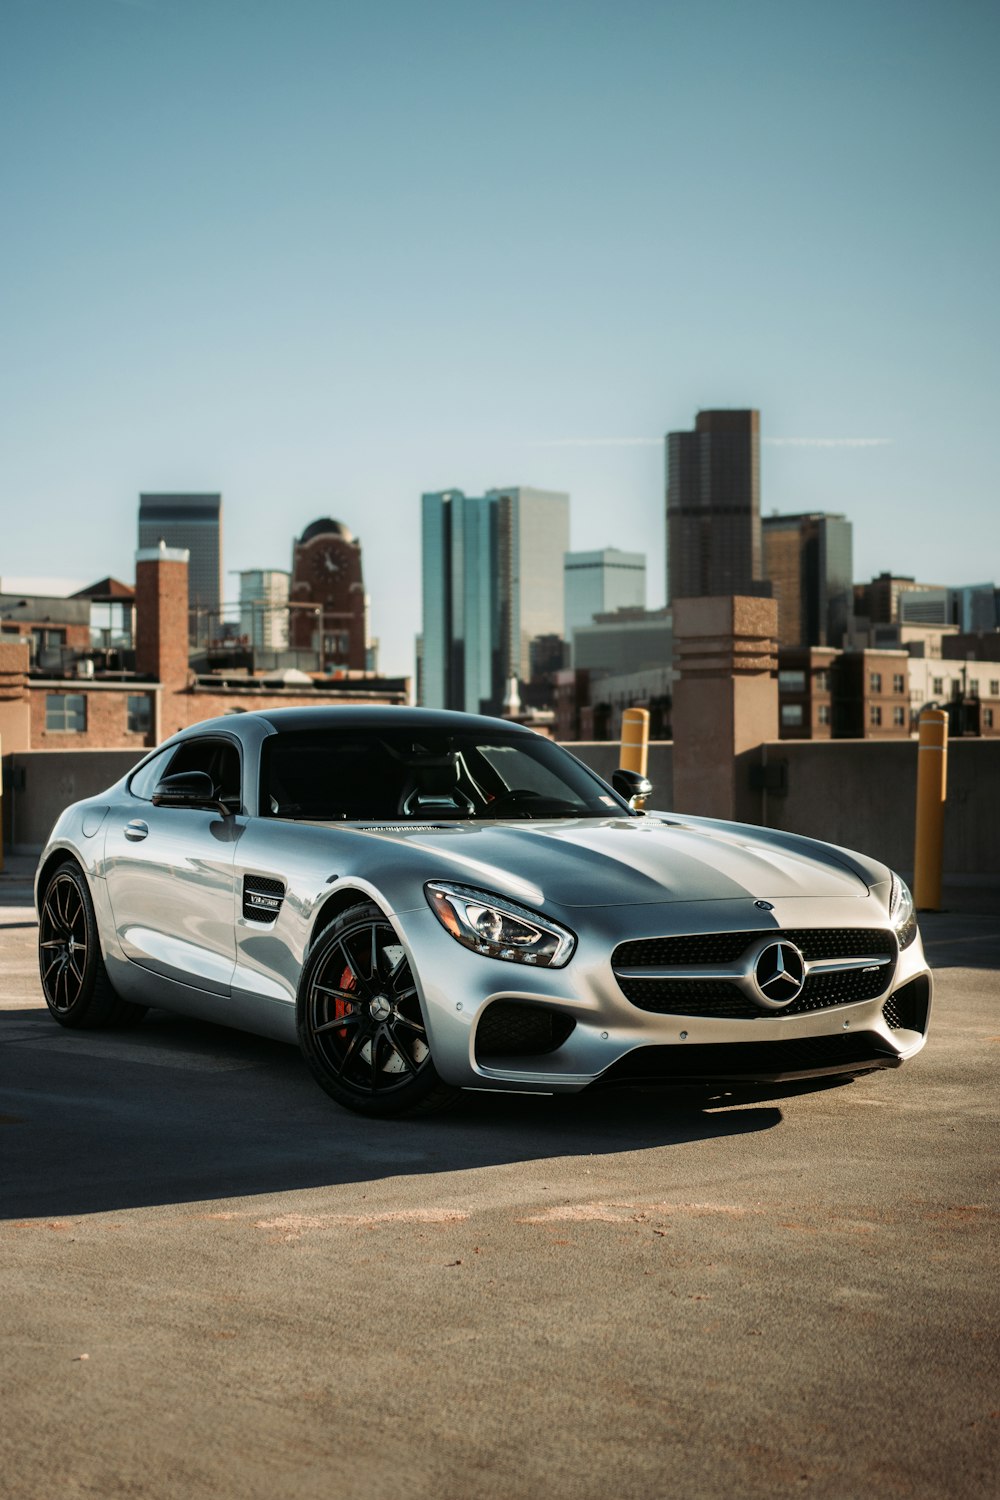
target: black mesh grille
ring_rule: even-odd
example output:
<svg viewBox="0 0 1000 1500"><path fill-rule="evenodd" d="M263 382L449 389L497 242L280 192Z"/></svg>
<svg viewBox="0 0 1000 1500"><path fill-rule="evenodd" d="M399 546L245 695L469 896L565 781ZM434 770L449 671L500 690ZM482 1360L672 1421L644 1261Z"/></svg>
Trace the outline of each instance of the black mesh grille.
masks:
<svg viewBox="0 0 1000 1500"><path fill-rule="evenodd" d="M262 894L269 894L283 896L285 888L284 884L281 880L260 876L248 876L244 880L244 890Z"/></svg>
<svg viewBox="0 0 1000 1500"><path fill-rule="evenodd" d="M549 1008L512 1002L496 1001L489 1006L480 1018L476 1032L476 1057L480 1062L501 1056L525 1056L551 1053L563 1043L574 1029L575 1020Z"/></svg>
<svg viewBox="0 0 1000 1500"><path fill-rule="evenodd" d="M905 1029L924 1033L927 1027L930 995L930 986L925 976L919 976L887 999L883 1007L883 1016L890 1029L897 1030Z"/></svg>
<svg viewBox="0 0 1000 1500"><path fill-rule="evenodd" d="M871 1000L884 992L891 980L894 965L890 963L867 969L815 974L808 977L802 992L791 1004L778 1011L765 1010L735 984L725 980L625 978L616 972L621 968L638 966L689 967L737 962L751 945L766 936L793 942L808 960L858 958L896 953L895 941L891 932L866 929L798 929L770 933L736 932L640 940L624 943L615 950L612 960L619 986L629 1002L645 1012L726 1019L755 1019L804 1014L837 1006Z"/></svg>
<svg viewBox="0 0 1000 1500"><path fill-rule="evenodd" d="M895 938L891 931L872 929L780 929L673 936L629 941L617 946L612 959L613 967L656 966L688 966L734 962L754 943L765 938L786 940L795 944L807 960L859 957L896 952Z"/></svg>
<svg viewBox="0 0 1000 1500"><path fill-rule="evenodd" d="M636 1049L617 1062L601 1076L600 1084L647 1079L678 1080L738 1078L744 1080L768 1080L785 1074L844 1068L891 1067L898 1065L899 1059L875 1033L863 1033L757 1043L652 1046Z"/></svg>

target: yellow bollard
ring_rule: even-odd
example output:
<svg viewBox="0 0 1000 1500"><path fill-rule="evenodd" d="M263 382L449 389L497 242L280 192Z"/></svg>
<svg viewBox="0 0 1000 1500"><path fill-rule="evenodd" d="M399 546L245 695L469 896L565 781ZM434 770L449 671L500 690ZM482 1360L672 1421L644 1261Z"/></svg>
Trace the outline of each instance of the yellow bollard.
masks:
<svg viewBox="0 0 1000 1500"><path fill-rule="evenodd" d="M927 708L919 716L919 733L914 871L914 902L917 909L927 911L940 910L942 886L944 811L946 798L948 717L944 710Z"/></svg>
<svg viewBox="0 0 1000 1500"><path fill-rule="evenodd" d="M634 771L644 776L647 774L648 743L649 737L649 710L634 707L624 710L622 721L622 736L620 756L620 769Z"/></svg>

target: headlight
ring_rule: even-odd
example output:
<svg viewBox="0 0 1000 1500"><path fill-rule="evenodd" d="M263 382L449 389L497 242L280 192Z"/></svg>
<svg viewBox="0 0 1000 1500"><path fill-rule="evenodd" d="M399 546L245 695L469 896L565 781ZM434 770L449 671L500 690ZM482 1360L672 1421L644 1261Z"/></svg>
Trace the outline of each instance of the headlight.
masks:
<svg viewBox="0 0 1000 1500"><path fill-rule="evenodd" d="M901 951L910 945L917 937L917 923L913 898L905 882L893 873L890 894L890 915Z"/></svg>
<svg viewBox="0 0 1000 1500"><path fill-rule="evenodd" d="M501 960L541 967L562 967L568 962L575 948L576 940L573 934L554 922L492 893L465 886L430 881L425 887L425 895L438 920L459 943L477 953Z"/></svg>

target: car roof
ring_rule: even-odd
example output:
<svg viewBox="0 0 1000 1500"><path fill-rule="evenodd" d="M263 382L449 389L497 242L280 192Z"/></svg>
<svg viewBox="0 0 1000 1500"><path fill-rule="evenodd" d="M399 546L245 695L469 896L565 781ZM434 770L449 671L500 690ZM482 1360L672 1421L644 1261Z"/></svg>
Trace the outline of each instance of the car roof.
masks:
<svg viewBox="0 0 1000 1500"><path fill-rule="evenodd" d="M398 706L328 706L293 707L258 710L203 721L182 732L185 737L194 732L201 734L222 729L231 732L250 722L261 724L277 733L344 728L349 729L399 729L403 731L497 733L534 734L530 728L499 718L447 710Z"/></svg>

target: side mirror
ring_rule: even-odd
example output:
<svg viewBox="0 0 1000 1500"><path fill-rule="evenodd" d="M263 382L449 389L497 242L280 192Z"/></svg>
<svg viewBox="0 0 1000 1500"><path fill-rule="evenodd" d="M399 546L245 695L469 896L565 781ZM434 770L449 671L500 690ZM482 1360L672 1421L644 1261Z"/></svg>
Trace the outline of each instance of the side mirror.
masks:
<svg viewBox="0 0 1000 1500"><path fill-rule="evenodd" d="M635 804L641 804L653 791L652 783L642 774L630 770L616 769L612 776L612 785L615 791L626 800L633 809L640 810Z"/></svg>
<svg viewBox="0 0 1000 1500"><path fill-rule="evenodd" d="M154 805L179 808L215 808L227 817L231 811L216 797L213 779L206 771L191 770L163 777L156 787L151 800Z"/></svg>

